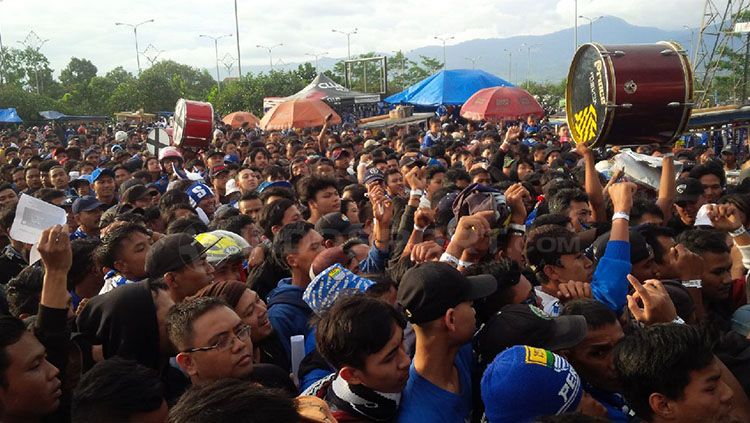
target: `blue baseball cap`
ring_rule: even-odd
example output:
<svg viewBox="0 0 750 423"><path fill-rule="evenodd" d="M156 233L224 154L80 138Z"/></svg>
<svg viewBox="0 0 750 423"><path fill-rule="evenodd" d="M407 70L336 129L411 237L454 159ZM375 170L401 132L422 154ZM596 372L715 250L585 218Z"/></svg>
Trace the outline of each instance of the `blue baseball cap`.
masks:
<svg viewBox="0 0 750 423"><path fill-rule="evenodd" d="M225 155L223 160L225 164L231 164L229 163L239 164L240 160L238 159L240 158L235 155L231 154L226 154L228 155Z"/></svg>
<svg viewBox="0 0 750 423"><path fill-rule="evenodd" d="M372 167L366 171L364 178L364 184L367 185L371 183L378 182L383 182L385 179L384 174L376 167Z"/></svg>
<svg viewBox="0 0 750 423"><path fill-rule="evenodd" d="M93 196L84 196L78 198L73 202L72 207L72 212L75 214L82 212L92 211L96 209L100 208L104 205Z"/></svg>
<svg viewBox="0 0 750 423"><path fill-rule="evenodd" d="M97 168L92 172L91 177L91 183L93 183L97 181L101 176L108 176L112 178L115 178L115 174L113 170L109 168Z"/></svg>
<svg viewBox="0 0 750 423"><path fill-rule="evenodd" d="M485 371L481 381L481 396L485 406L485 414L489 423L510 422L532 422L539 416L563 414L576 411L583 394L582 381L573 368L564 358L548 350L521 345L517 345L506 350L495 358Z"/></svg>

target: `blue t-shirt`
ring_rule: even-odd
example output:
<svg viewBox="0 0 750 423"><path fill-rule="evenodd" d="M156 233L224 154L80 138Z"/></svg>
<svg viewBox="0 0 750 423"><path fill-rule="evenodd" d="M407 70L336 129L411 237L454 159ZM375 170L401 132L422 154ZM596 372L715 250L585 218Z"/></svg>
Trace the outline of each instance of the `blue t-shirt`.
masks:
<svg viewBox="0 0 750 423"><path fill-rule="evenodd" d="M471 418L472 402L472 389L471 380L473 357L472 349L470 343L461 348L456 356L454 363L458 371L460 383L460 394L455 394L436 386L418 374L412 362L409 373L409 379L401 397L398 421L404 423L425 422L438 423L436 422L454 423L469 422Z"/></svg>

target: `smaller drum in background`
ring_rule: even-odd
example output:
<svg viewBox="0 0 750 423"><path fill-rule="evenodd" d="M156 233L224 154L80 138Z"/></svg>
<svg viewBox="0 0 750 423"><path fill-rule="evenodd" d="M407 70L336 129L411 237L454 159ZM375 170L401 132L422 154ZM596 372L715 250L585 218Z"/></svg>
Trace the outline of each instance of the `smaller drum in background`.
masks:
<svg viewBox="0 0 750 423"><path fill-rule="evenodd" d="M576 143L583 143L592 148L607 145L635 145L655 143L663 144L674 142L684 131L689 119L693 105L693 72L684 49L677 43L662 41L654 44L604 45L590 43L580 46L575 55L568 74L566 93L566 105L567 119L571 134Z"/></svg>
<svg viewBox="0 0 750 423"><path fill-rule="evenodd" d="M182 147L191 147L203 149L207 149L213 136L214 122L214 116L212 104L205 102L201 102L183 99L179 99L176 105L174 119L173 144Z"/></svg>

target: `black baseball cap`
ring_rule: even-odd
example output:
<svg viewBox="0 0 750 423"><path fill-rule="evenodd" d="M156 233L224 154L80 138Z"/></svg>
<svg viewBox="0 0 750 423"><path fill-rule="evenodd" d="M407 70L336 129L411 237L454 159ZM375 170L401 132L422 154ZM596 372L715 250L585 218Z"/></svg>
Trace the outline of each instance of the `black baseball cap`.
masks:
<svg viewBox="0 0 750 423"><path fill-rule="evenodd" d="M698 201L701 195L703 195L704 190L702 185L698 179L688 177L679 179L676 183L676 187L675 203L681 203Z"/></svg>
<svg viewBox="0 0 750 423"><path fill-rule="evenodd" d="M125 191L122 196L122 202L132 204L136 201L142 199L151 197L148 189L145 185L141 184L137 184L132 186Z"/></svg>
<svg viewBox="0 0 750 423"><path fill-rule="evenodd" d="M360 224L353 224L344 213L337 212L332 212L321 217L315 224L315 230L319 233L326 239L334 239L337 235L355 236L361 233L364 225Z"/></svg>
<svg viewBox="0 0 750 423"><path fill-rule="evenodd" d="M145 265L145 270L148 276L153 278L157 277L161 277L166 273L181 270L186 266L201 258L205 252L215 245L219 240L205 247L191 236L185 233L178 233L176 234L168 235L160 239L153 244L147 255Z"/></svg>
<svg viewBox="0 0 750 423"><path fill-rule="evenodd" d="M585 317L580 315L569 315L553 317L534 305L518 304L511 304L503 307L478 331L475 337L480 363L489 364L497 354L515 345L525 345L554 351L573 347L581 342L585 338L587 331L587 323Z"/></svg>
<svg viewBox="0 0 750 423"><path fill-rule="evenodd" d="M398 289L398 302L404 307L407 318L412 324L420 324L435 320L442 316L448 309L452 308L465 301L471 301L486 297L497 290L497 280L491 275L480 275L467 277L450 265L440 262L426 262L407 270L403 276Z"/></svg>
<svg viewBox="0 0 750 423"><path fill-rule="evenodd" d="M132 178L130 179L125 181L120 185L119 190L119 191L121 195L125 193L128 189L134 186L140 185L144 185L142 181L140 179L136 178Z"/></svg>

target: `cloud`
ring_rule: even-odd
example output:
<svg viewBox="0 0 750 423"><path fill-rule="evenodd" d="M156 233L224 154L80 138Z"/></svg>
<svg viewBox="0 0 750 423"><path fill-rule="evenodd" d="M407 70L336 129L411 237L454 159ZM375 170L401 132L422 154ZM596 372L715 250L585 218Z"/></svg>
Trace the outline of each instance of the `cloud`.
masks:
<svg viewBox="0 0 750 423"><path fill-rule="evenodd" d="M529 34L539 35L570 27L573 19L573 0L474 0L470 7L448 0L380 0L369 2L334 0L279 0L272 2L238 0L240 35L243 66L268 64L268 52L254 46L284 43L283 47L275 48L273 56L287 63L312 59L306 53L328 52L328 57L346 57L346 36L332 32L333 27L346 32L358 27L358 33L350 38L352 54L374 51L389 53L395 50L408 51L419 47L441 44L433 38L437 35L456 37L448 43L455 44L475 38L490 38ZM97 66L101 74L120 65L131 71L136 71L135 49L132 29L125 26L115 26L115 22L137 23L152 17L155 21L138 28L139 47L142 51L150 44L163 52L159 57L209 69L215 67L213 41L198 37L200 33L215 35L235 32L234 0L199 1L195 0L131 0L127 2L84 0L5 0L0 2L0 26L4 45L17 47L31 29L42 38L51 40L42 49L57 73L66 66L71 57L88 58ZM578 12L587 16L614 15L636 25L676 29L684 25L698 27L702 11L703 0L580 0ZM219 40L219 59L226 54L237 55L234 37ZM148 61L141 55L141 67L148 67Z"/></svg>

